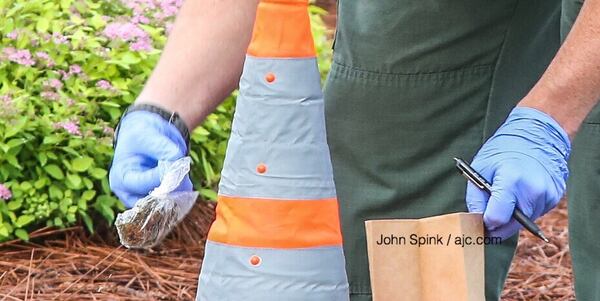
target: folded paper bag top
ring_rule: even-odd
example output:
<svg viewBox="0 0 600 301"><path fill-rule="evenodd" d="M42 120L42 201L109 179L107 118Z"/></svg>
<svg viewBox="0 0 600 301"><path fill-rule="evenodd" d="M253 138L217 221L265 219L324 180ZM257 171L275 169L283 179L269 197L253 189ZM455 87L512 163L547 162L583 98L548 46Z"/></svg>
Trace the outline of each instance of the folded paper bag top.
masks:
<svg viewBox="0 0 600 301"><path fill-rule="evenodd" d="M491 243L485 239L481 214L465 213L454 213L445 215L416 219L372 220L365 222L372 294L374 301L394 301L398 300L427 301L449 300L474 301L485 300L484 291L484 243Z"/></svg>

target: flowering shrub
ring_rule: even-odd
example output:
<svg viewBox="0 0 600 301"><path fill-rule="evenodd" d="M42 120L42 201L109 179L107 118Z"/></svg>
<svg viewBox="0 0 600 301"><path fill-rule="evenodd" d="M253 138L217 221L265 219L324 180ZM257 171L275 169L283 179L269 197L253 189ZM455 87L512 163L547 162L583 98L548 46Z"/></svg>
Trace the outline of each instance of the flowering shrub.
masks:
<svg viewBox="0 0 600 301"><path fill-rule="evenodd" d="M133 102L158 59L175 15L183 0L135 0L109 1L75 0L0 0L0 147L0 241L15 238L28 239L28 231L43 226L65 227L80 220L93 232L93 217L98 214L111 223L117 212L125 208L111 193L108 185L107 172L111 160L113 128L124 109ZM204 198L215 199L214 187L221 170L234 107L234 95L207 118L206 122L192 133L191 157L194 161L192 177ZM316 8L311 8L318 49L327 57L330 53L324 25L316 16L323 12Z"/></svg>

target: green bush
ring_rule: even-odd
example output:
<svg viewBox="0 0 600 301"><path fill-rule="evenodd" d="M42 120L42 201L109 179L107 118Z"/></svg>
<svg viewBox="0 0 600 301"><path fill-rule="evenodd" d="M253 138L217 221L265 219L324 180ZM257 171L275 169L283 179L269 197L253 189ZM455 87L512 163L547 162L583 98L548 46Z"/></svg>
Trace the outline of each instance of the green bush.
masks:
<svg viewBox="0 0 600 301"><path fill-rule="evenodd" d="M81 0L0 0L0 167L0 242L16 237L27 240L29 231L44 226L64 227L81 221L93 232L93 215L98 214L111 224L117 212L124 209L121 203L112 195L108 186L107 173L112 155L112 140L113 128L124 109L133 102L158 59L174 15L181 4L180 0L152 0L103 1ZM234 108L235 92L192 135L193 181L206 199L216 199L215 187L222 166ZM325 28L318 16L324 12L316 7L311 7L315 37L323 74L327 72L331 53Z"/></svg>

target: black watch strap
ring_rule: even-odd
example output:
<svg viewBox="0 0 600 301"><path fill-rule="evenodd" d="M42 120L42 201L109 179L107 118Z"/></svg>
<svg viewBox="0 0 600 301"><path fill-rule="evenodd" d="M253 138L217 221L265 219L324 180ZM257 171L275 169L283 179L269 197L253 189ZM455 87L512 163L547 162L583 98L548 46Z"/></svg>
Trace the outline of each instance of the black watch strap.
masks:
<svg viewBox="0 0 600 301"><path fill-rule="evenodd" d="M188 128L186 124L176 112L172 112L155 105L149 104L133 104L126 109L117 125L114 133L113 142L113 147L116 148L117 140L118 135L121 122L126 115L132 112L139 111L145 111L157 114L165 120L176 127L183 137L186 144L187 151L186 156L189 152L190 146L190 133Z"/></svg>

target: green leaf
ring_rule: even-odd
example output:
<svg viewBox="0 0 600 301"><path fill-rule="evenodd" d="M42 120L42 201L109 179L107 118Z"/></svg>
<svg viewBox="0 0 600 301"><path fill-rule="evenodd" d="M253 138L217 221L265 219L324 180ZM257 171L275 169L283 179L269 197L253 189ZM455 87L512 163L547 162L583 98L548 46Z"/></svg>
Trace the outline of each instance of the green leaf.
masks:
<svg viewBox="0 0 600 301"><path fill-rule="evenodd" d="M93 222L92 220L86 212L82 210L78 211L80 216L81 216L84 223L89 232L93 234L94 233Z"/></svg>
<svg viewBox="0 0 600 301"><path fill-rule="evenodd" d="M110 207L114 205L116 201L117 200L109 195L100 195L96 200L97 203L100 203Z"/></svg>
<svg viewBox="0 0 600 301"><path fill-rule="evenodd" d="M81 198L80 198L77 203L77 207L82 210L87 210L87 201L85 199Z"/></svg>
<svg viewBox="0 0 600 301"><path fill-rule="evenodd" d="M34 186L36 189L40 189L45 186L47 177L43 177L45 178L41 178L34 182Z"/></svg>
<svg viewBox="0 0 600 301"><path fill-rule="evenodd" d="M78 188L79 188L82 183L82 179L81 178L79 175L75 174L68 173L67 176L67 180L73 187Z"/></svg>
<svg viewBox="0 0 600 301"><path fill-rule="evenodd" d="M10 149L23 144L26 142L27 142L27 140L22 138L15 138L10 140L5 144L9 147L7 148Z"/></svg>
<svg viewBox="0 0 600 301"><path fill-rule="evenodd" d="M83 180L84 186L88 189L93 189L94 187L94 185L92 181L86 177L84 177Z"/></svg>
<svg viewBox="0 0 600 301"><path fill-rule="evenodd" d="M18 217L16 222L15 223L16 226L20 228L21 228L29 224L35 220L35 217L31 215L22 215Z"/></svg>
<svg viewBox="0 0 600 301"><path fill-rule="evenodd" d="M25 125L27 121L27 117L25 116L20 118L19 118L16 123L12 124L6 131L4 135L5 138L7 138L11 137L15 135L21 131Z"/></svg>
<svg viewBox="0 0 600 301"><path fill-rule="evenodd" d="M61 8L64 10L68 10L70 7L73 1L74 0L61 0L60 3Z"/></svg>
<svg viewBox="0 0 600 301"><path fill-rule="evenodd" d="M140 60L134 53L130 52L124 52L122 56L121 57L121 62L127 65L131 65L136 64L140 62Z"/></svg>
<svg viewBox="0 0 600 301"><path fill-rule="evenodd" d="M96 29L98 29L104 26L105 26L106 22L100 15L94 15L93 17L89 19L89 21L90 25Z"/></svg>
<svg viewBox="0 0 600 301"><path fill-rule="evenodd" d="M49 194L51 199L58 200L59 200L63 198L63 194L62 190L55 185L51 185L49 189Z"/></svg>
<svg viewBox="0 0 600 301"><path fill-rule="evenodd" d="M7 206L8 210L13 211L17 210L18 209L22 206L22 200L13 200L9 202L8 201Z"/></svg>
<svg viewBox="0 0 600 301"><path fill-rule="evenodd" d="M14 231L14 235L18 238L22 240L27 241L29 240L29 236L26 230L22 229L17 229Z"/></svg>
<svg viewBox="0 0 600 301"><path fill-rule="evenodd" d="M53 221L53 224L56 226L63 226L63 222L61 218L57 217L55 217Z"/></svg>
<svg viewBox="0 0 600 301"><path fill-rule="evenodd" d="M78 210L76 210L72 212L69 212L66 216L68 223L70 223L70 224L75 222L76 220L75 212Z"/></svg>
<svg viewBox="0 0 600 301"><path fill-rule="evenodd" d="M7 228L4 224L0 224L0 236L4 237L8 237L10 234Z"/></svg>
<svg viewBox="0 0 600 301"><path fill-rule="evenodd" d="M40 17L37 22L36 25L36 30L41 33L43 33L47 32L48 28L49 28L50 24L49 20L43 17Z"/></svg>
<svg viewBox="0 0 600 301"><path fill-rule="evenodd" d="M201 126L199 127L198 127L193 131L193 135L207 136L210 135L210 132L203 127Z"/></svg>
<svg viewBox="0 0 600 301"><path fill-rule="evenodd" d="M62 198L64 199L60 200L59 206L59 210L64 214L66 214L68 211L69 206L72 204L72 200L67 198Z"/></svg>
<svg viewBox="0 0 600 301"><path fill-rule="evenodd" d="M56 165L54 164L50 164L43 167L44 169L49 175L58 180L60 180L64 179L64 175L63 171Z"/></svg>
<svg viewBox="0 0 600 301"><path fill-rule="evenodd" d="M46 165L48 158L46 154L44 153L39 153L38 155L38 159L41 165L42 166Z"/></svg>
<svg viewBox="0 0 600 301"><path fill-rule="evenodd" d="M8 153L5 157L6 161L11 165L19 169L22 169L22 167L19 163L15 155L8 155Z"/></svg>
<svg viewBox="0 0 600 301"><path fill-rule="evenodd" d="M89 157L80 157L75 159L71 162L71 166L74 171L81 172L85 171L89 169L93 163L93 159Z"/></svg>
<svg viewBox="0 0 600 301"><path fill-rule="evenodd" d="M210 189L208 189L202 188L204 189L200 189L200 195L204 197L210 199L208 200L216 201L217 199L217 194L214 190Z"/></svg>
<svg viewBox="0 0 600 301"><path fill-rule="evenodd" d="M94 207L95 207L98 212L99 212L111 225L114 220L115 216L114 217L114 212L111 207L107 205L104 203L96 203Z"/></svg>
<svg viewBox="0 0 600 301"><path fill-rule="evenodd" d="M96 191L94 190L88 190L84 192L83 192L81 196L81 199L85 201L87 201L92 200L95 195L96 195Z"/></svg>
<svg viewBox="0 0 600 301"><path fill-rule="evenodd" d="M120 108L120 105L116 103L108 101L102 101L104 102L100 102L100 105L108 107L116 108Z"/></svg>
<svg viewBox="0 0 600 301"><path fill-rule="evenodd" d="M101 179L106 177L108 173L107 172L105 169L99 168L92 168L89 172L89 174L93 177L97 179Z"/></svg>
<svg viewBox="0 0 600 301"><path fill-rule="evenodd" d="M30 182L26 181L24 183L23 181L20 185L21 190L26 191L32 190L33 186Z"/></svg>
<svg viewBox="0 0 600 301"><path fill-rule="evenodd" d="M42 144L56 144L62 141L64 139L60 136L56 135L52 135L44 137ZM48 156L50 156L49 154Z"/></svg>
<svg viewBox="0 0 600 301"><path fill-rule="evenodd" d="M110 194L111 192L111 191L108 179L107 178L103 178L102 180L101 178L101 183L102 191L106 194Z"/></svg>

